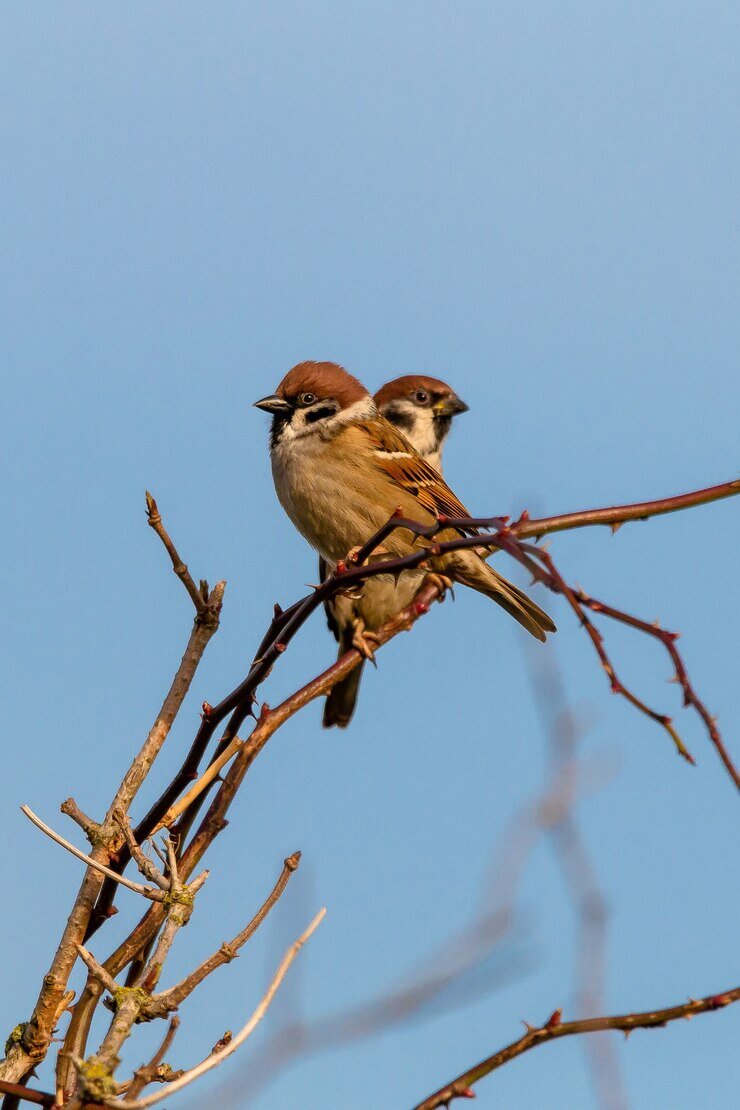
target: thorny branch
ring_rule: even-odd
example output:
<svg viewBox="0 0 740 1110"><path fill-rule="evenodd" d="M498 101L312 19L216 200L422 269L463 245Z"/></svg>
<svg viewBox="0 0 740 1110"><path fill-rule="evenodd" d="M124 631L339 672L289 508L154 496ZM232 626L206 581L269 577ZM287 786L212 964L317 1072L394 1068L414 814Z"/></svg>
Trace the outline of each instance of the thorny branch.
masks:
<svg viewBox="0 0 740 1110"><path fill-rule="evenodd" d="M552 590L565 595L588 634L609 677L612 691L622 696L665 729L684 758L693 761L668 715L655 711L628 689L617 677L598 630L584 613L589 604L566 584L545 551L521 543L522 537L541 537L551 532L598 524L609 525L614 531L627 521L640 520L740 494L740 479L677 497L531 520L526 512L509 526L505 517L479 518L440 518L438 524L428 527L394 516L355 554L353 565L340 564L335 575L284 612L278 605L246 679L216 707L204 703L202 722L180 771L137 827L136 836L140 842L168 820L180 817L179 838L183 842L200 807L199 793L206 789L244 744L236 735L247 716L251 715L257 691L279 657L312 613L330 597L381 573L397 573L425 562L430 557L468 546L485 546L504 549ZM490 533L421 548L411 556L371 563L365 562L395 528L406 528L421 538L432 539L441 527L494 528ZM686 679L684 698L697 709L732 779L740 788L740 776L723 744L716 723L696 697ZM193 786L201 760L217 728L231 714L206 774ZM110 912L114 895L114 884L106 883L98 902L95 922L102 923ZM640 627L613 607L601 607L603 615ZM680 660L675 645L675 634L657 630L649 634L662 634L663 643L673 643L673 654ZM407 623L407 627L438 594L434 593L418 601L422 607ZM339 675L332 667L332 682L319 692L326 693L348 670ZM360 655L353 650L350 670L359 665ZM129 859L124 849L119 865L124 868ZM678 675L686 677L686 667L676 665ZM537 566L537 561L549 560L548 567ZM187 787L188 795L174 806Z"/></svg>
<svg viewBox="0 0 740 1110"><path fill-rule="evenodd" d="M379 574L397 573L425 563L448 551L470 546L500 548L525 565L548 573L550 588L563 593L580 617L593 603L569 589L542 550L522 543L523 538L595 524L612 526L713 501L740 493L740 482L734 482L659 501L569 514L532 521L525 514L510 526L505 518L441 520L429 529L396 516L366 544L360 557L371 556L389 530L403 528L418 536L416 551L405 559L339 564L336 573L312 593L284 611L278 608L245 679L215 707L204 703L200 727L178 774L134 831L135 843L142 844L195 777L215 730L226 721L214 759L237 740L239 728L253 712L257 690L308 618L327 598ZM209 640L217 628L225 583L220 582L211 591L203 581L197 588L162 523L155 500L147 495L148 522L159 536L196 609L195 624L182 661L155 724L120 785L103 821L97 824L81 812L70 798L63 808L84 830L92 846L86 873L57 952L31 1018L0 1065L0 1079L11 1082L26 1075L46 1055L55 1026L71 999L66 985L80 946L112 914L116 880L102 875L92 862L121 874L132 855L132 845L122 829L119 816L127 813L161 749ZM224 770L215 795L192 839L185 841L202 799L194 796L174 832L179 842L177 865L181 882L185 884L210 844L226 825L227 810L252 763L274 732L304 705L327 692L361 662L353 650L274 709L264 706L249 736L234 745L234 757ZM58 1086L69 1095L74 1088L68 1063L73 1057L82 1058L91 1018L100 996L101 984L92 973L73 1014L60 1058ZM132 933L102 966L112 978L140 955L171 919L165 904L155 902ZM380 633L381 645L412 626L438 595L438 587L426 584L409 607L387 623ZM695 707L709 727L711 719L691 690L684 668L672 654L687 702ZM489 532L436 543L436 533L449 527L493 529ZM667 722L633 695L624 695L667 728ZM626 615L601 604L600 613L622 621ZM608 659L587 624L587 629L605 667ZM740 781L727 755L725 761L736 782ZM711 738L721 752L716 725ZM641 631L644 622L625 620Z"/></svg>
<svg viewBox="0 0 740 1110"><path fill-rule="evenodd" d="M659 1010L604 1017L597 1017L567 1022L562 1022L562 1011L558 1008L543 1025L535 1027L527 1024L526 1032L518 1039L461 1074L454 1080L418 1104L413 1110L436 1110L440 1107L447 1107L454 1099L475 1097L471 1086L493 1071L540 1044L563 1037L618 1029L628 1035L636 1029L659 1028L681 1018L689 1019L699 1014L718 1010L740 999L740 987L719 994L710 995L698 1000L690 999L685 1003Z"/></svg>

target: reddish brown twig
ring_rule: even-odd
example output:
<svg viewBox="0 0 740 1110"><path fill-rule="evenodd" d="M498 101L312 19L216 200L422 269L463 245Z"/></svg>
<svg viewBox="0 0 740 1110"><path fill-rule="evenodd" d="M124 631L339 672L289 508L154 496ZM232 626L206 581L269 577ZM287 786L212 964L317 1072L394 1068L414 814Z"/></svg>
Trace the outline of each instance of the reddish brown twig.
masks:
<svg viewBox="0 0 740 1110"><path fill-rule="evenodd" d="M53 1107L55 1103L55 1094L38 1091L16 1083L0 1080L0 1093L11 1098L46 1107Z"/></svg>
<svg viewBox="0 0 740 1110"><path fill-rule="evenodd" d="M689 763L695 764L695 760L684 744L674 725L671 717L651 708L621 681L604 646L603 636L586 614L584 606L577 593L566 582L556 567L552 558L546 550L527 544L520 544L521 551L532 559L539 559L547 571L547 576L537 576L550 588L564 596L591 640L602 666L609 679L612 693L622 696L641 712L662 726L670 736L679 754ZM532 562L526 564L532 571Z"/></svg>
<svg viewBox="0 0 740 1110"><path fill-rule="evenodd" d="M695 760L685 747L670 717L651 709L620 681L605 648L602 635L589 619L583 609L600 614L639 631L657 640L667 651L675 668L674 681L682 687L684 707L693 707L706 727L710 740L736 787L740 788L740 773L734 765L720 734L716 721L696 693L690 681L686 667L675 643L680 634L661 628L657 622L651 623L589 596L582 588L568 586L546 549L522 543L506 549L528 569L535 579L566 598L589 635L611 684L612 692L623 696L642 712L666 729L680 754L693 765ZM504 535L501 546L505 546L507 542Z"/></svg>
<svg viewBox="0 0 740 1110"><path fill-rule="evenodd" d="M705 725L710 739L736 786L740 789L740 774L734 765L721 737L716 721L696 693L690 681L686 667L675 643L681 634L661 628L657 623L650 623L589 596L582 589L576 589L573 594L581 604L589 609L636 629L658 640L669 654L675 668L675 674L673 681L682 688L684 708L693 707Z"/></svg>
<svg viewBox="0 0 740 1110"><path fill-rule="evenodd" d="M512 529L519 538L538 537L555 532L597 525L607 525L615 531L626 522L643 521L655 516L662 515L710 503L740 494L740 478L681 495L650 501L562 514L533 520L526 512L512 525Z"/></svg>
<svg viewBox="0 0 740 1110"><path fill-rule="evenodd" d="M628 1035L635 1029L662 1027L673 1021L720 1009L740 999L740 986L731 990L660 1010L563 1022L561 1009L556 1010L542 1026L535 1027L528 1025L524 1035L463 1073L454 1080L418 1104L414 1110L433 1110L450 1104L456 1098L473 1097L472 1086L488 1074L538 1045L563 1037L609 1030L619 1030Z"/></svg>

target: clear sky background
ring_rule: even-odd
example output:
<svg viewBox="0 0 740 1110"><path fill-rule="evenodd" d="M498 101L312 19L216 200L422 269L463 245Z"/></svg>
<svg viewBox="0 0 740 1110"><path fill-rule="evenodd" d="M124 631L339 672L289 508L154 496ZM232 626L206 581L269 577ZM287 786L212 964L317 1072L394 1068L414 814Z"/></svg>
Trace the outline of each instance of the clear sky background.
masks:
<svg viewBox="0 0 740 1110"><path fill-rule="evenodd" d="M315 559L277 506L269 473L266 416L250 407L302 358L339 359L373 389L397 373L428 372L449 379L470 407L449 442L447 476L473 512L554 512L674 494L734 477L738 470L740 19L735 2L227 3L15 2L0 9L4 586L3 771L0 783L2 1030L27 1018L82 873L79 865L34 831L18 811L23 801L74 837L57 806L68 795L99 817L152 720L180 657L191 621L190 605L144 517L144 488L151 488L194 575L229 580L222 623L137 814L176 765L195 728L201 700L216 701L241 678L276 600L291 603L315 577ZM237 962L213 977L184 1008L172 1065L189 1066L247 1018L285 946L322 904L329 914L255 1039L182 1106L203 1105L209 1089L222 1107L404 1109L559 1006L572 1011L575 922L552 851L536 847L519 890L523 943L503 950L478 976L481 993L448 996L416 1022L294 1065L248 1103L234 1092L249 1079L272 1032L293 1015L320 1019L394 987L478 912L493 844L545 781L545 749L519 629L478 596L458 596L382 653L348 733L322 732L317 703L279 732L255 765L208 860L213 873L167 973L169 982L242 926L269 890L285 855L301 847L305 862L273 916ZM586 638L563 603L538 591L561 628L546 650L561 669L569 702L589 726L582 751L601 789L587 791L577 811L611 911L606 1005L611 1012L660 1006L735 985L738 961L737 797L695 716L684 713L660 648L608 627L608 642L626 680L659 708L674 712L698 767L682 763L659 728L611 695ZM678 630L694 682L740 755L738 504L727 502L650 523L563 536L552 543L563 571L593 593ZM740 1080L737 1009L614 1041L630 1108L728 1106ZM541 1048L478 1085L480 1107L582 1110L596 1106L579 1042ZM317 616L262 690L273 705L332 659L334 646ZM140 909L124 892L119 917L94 938L93 951L104 958ZM126 1060L139 1065L156 1030L146 1030Z"/></svg>

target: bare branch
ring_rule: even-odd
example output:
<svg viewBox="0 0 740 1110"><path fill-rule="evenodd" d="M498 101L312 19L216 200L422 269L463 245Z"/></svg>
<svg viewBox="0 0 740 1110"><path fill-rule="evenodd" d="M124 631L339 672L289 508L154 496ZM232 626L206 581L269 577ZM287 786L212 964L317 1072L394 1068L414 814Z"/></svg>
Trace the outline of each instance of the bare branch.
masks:
<svg viewBox="0 0 740 1110"><path fill-rule="evenodd" d="M185 978L164 992L156 996L156 1001L165 1004L170 1010L180 1006L187 996L213 971L234 959L244 945L257 930L282 895L292 875L299 866L301 855L299 851L294 853L285 860L281 874L269 896L248 924L232 941L223 943L216 952Z"/></svg>
<svg viewBox="0 0 740 1110"><path fill-rule="evenodd" d="M60 806L60 812L70 817L84 832L90 842L93 843L100 833L100 825L87 816L77 805L74 799L70 797L63 802Z"/></svg>
<svg viewBox="0 0 740 1110"><path fill-rule="evenodd" d="M89 971L100 984L113 995L118 990L118 986L115 981L84 946L78 945L77 950L80 957L88 968Z"/></svg>
<svg viewBox="0 0 740 1110"><path fill-rule="evenodd" d="M321 909L304 932L287 950L265 994L250 1018L237 1035L230 1039L228 1043L162 1090L136 1101L108 1099L105 1104L125 1110L142 1110L163 1100L188 1085L220 1064L243 1044L266 1013L290 966L304 943L308 940L325 916L327 910Z"/></svg>
<svg viewBox="0 0 740 1110"><path fill-rule="evenodd" d="M136 841L133 833L128 815L116 810L114 818L121 829L132 857L136 863L139 870L142 874L162 890L169 891L171 882L157 866L144 853Z"/></svg>
<svg viewBox="0 0 740 1110"><path fill-rule="evenodd" d="M16 1100L20 1100L37 1105L48 1107L54 1107L56 1099L54 1094L34 1090L23 1085L10 1082L4 1080L0 1080L0 1094L8 1096Z"/></svg>
<svg viewBox="0 0 740 1110"><path fill-rule="evenodd" d="M229 741L221 752L217 754L200 777L185 793L177 802L170 807L154 829L151 835L156 834L160 828L171 828L179 817L188 810L193 803L215 780L223 769L244 745L244 741L236 736Z"/></svg>
<svg viewBox="0 0 740 1110"><path fill-rule="evenodd" d="M573 1035L611 1030L621 1030L627 1035L635 1029L662 1027L673 1021L720 1009L740 999L740 986L728 991L660 1010L606 1017L598 1017L562 1023L561 1010L556 1010L544 1025L537 1027L528 1026L523 1036L463 1073L452 1082L419 1103L414 1110L436 1110L457 1098L472 1097L471 1087L483 1077L531 1049L550 1040Z"/></svg>
<svg viewBox="0 0 740 1110"><path fill-rule="evenodd" d="M161 891L136 882L118 874L110 868L100 863L77 848L46 824L26 805L21 805L21 810L27 818L51 839L90 867L111 879L115 882L150 900L160 902L164 901L165 896Z"/></svg>
<svg viewBox="0 0 740 1110"><path fill-rule="evenodd" d="M615 531L625 522L646 520L652 517L666 514L709 503L740 494L740 478L714 486L669 498L606 508L593 509L532 520L525 512L511 527L519 538L537 537L556 532L598 525L607 525Z"/></svg>
<svg viewBox="0 0 740 1110"><path fill-rule="evenodd" d="M697 695L689 678L686 666L675 644L680 634L662 628L588 596L581 590L575 590L574 595L580 603L591 610L634 628L658 640L668 653L675 667L675 681L683 691L684 707L693 707L705 725L711 741L736 786L740 789L740 773L735 767L723 741L717 725L716 718L711 715L703 702Z"/></svg>
<svg viewBox="0 0 740 1110"><path fill-rule="evenodd" d="M126 1090L126 1097L132 1101L136 1099L144 1088L152 1082L160 1081L160 1068L166 1056L170 1049L180 1023L179 1017L175 1014L170 1020L169 1026L161 1045L148 1064L136 1070L134 1078ZM178 1074L171 1078L179 1078Z"/></svg>
<svg viewBox="0 0 740 1110"><path fill-rule="evenodd" d="M566 583L548 552L530 545L521 545L524 553L534 559L539 559L544 565L548 574L540 579L565 597L591 640L602 666L609 680L612 693L622 696L643 714L662 726L670 737L678 753L688 762L694 766L695 760L684 744L674 725L671 717L654 710L635 694L618 678L612 662L604 646L602 635L586 614L583 606L574 590ZM531 560L525 564L532 570Z"/></svg>
<svg viewBox="0 0 740 1110"><path fill-rule="evenodd" d="M535 702L539 710L549 756L550 774L554 788L559 787L559 794L541 804L541 821L546 826L573 910L578 932L574 945L574 1008L586 1018L603 1012L607 961L608 904L598 879L587 841L578 821L576 807L579 766L574 760L581 733L575 714L567 702L561 674L557 664L557 653L542 653L528 650L526 654ZM606 1037L594 1037L582 1042L591 1077L596 1104L606 1110L626 1110L623 1082L613 1040Z"/></svg>
<svg viewBox="0 0 740 1110"><path fill-rule="evenodd" d="M195 607L198 619L202 619L208 617L208 588L205 582L201 584L201 590L196 586L189 572L187 565L183 562L163 524L156 501L149 491L146 491L147 515L149 525L158 535L171 559L174 573L181 579Z"/></svg>

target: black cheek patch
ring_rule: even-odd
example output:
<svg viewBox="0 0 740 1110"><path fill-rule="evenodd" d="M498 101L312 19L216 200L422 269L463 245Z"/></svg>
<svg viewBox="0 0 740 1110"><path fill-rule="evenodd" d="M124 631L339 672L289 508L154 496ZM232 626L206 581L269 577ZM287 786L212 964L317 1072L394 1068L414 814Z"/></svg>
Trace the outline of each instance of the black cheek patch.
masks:
<svg viewBox="0 0 740 1110"><path fill-rule="evenodd" d="M412 431L415 423L413 416L404 410L391 405L386 408L384 415L389 422L403 431Z"/></svg>
<svg viewBox="0 0 740 1110"><path fill-rule="evenodd" d="M337 411L337 407L334 405L327 405L313 409L306 412L305 417L306 423L314 423L322 419L335 415Z"/></svg>

